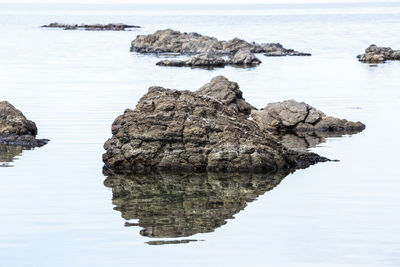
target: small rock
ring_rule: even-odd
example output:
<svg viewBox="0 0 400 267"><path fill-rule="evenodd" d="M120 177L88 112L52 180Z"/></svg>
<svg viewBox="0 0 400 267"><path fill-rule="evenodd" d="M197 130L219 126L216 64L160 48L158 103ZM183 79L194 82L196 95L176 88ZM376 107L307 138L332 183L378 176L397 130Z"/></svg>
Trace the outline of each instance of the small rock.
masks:
<svg viewBox="0 0 400 267"><path fill-rule="evenodd" d="M358 55L357 57L361 62L370 63L382 63L386 61L387 60L400 60L400 50L394 50L389 47L379 47L373 44L366 49L364 54Z"/></svg>

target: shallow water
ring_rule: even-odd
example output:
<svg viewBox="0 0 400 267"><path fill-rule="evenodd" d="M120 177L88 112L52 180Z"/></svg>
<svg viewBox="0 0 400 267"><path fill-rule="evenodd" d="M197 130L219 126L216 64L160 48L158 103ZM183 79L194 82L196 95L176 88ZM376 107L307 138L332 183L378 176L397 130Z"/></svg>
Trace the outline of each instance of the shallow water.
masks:
<svg viewBox="0 0 400 267"><path fill-rule="evenodd" d="M308 5L278 5L223 8L219 6L185 7L117 6L44 6L0 5L0 91L2 99L8 100L38 125L40 138L51 138L50 144L37 149L24 151L15 158L11 168L0 168L0 266L104 266L108 265L169 266L189 264L193 266L300 266L343 265L376 266L400 264L400 174L396 152L399 148L400 80L400 62L391 62L373 67L358 62L354 57L372 43L400 49L400 3L374 4ZM114 188L105 186L107 177L102 174L102 145L110 135L111 122L127 107L133 108L149 86L160 85L169 88L196 90L216 75L223 75L239 83L247 101L260 108L271 102L292 98L309 103L329 115L363 122L368 126L361 134L329 139L312 150L324 156L341 161L315 165L287 176L272 191L256 193L255 200L240 204L227 214L215 212L218 223L206 231L197 231L194 223L189 236L153 238L139 234L143 228L129 225L140 224L140 216L126 216L119 211ZM285 47L312 53L312 57L269 58L259 55L263 63L256 68L244 69L228 67L212 70L158 67L154 65L160 58L129 53L130 41L138 34L146 34L164 28L193 31L224 39L238 37L257 42L281 42ZM120 22L144 26L132 32L95 32L42 29L37 26L56 21L68 23L97 23ZM180 207L197 207L202 199L189 198L190 202L173 202ZM162 203L160 213L169 207L161 198L169 196L156 193L160 202L144 197L150 204ZM195 192L208 195L202 188L210 186L203 176L202 185ZM178 182L172 192L183 192ZM181 219L189 218L176 209ZM223 187L218 192L231 192Z"/></svg>

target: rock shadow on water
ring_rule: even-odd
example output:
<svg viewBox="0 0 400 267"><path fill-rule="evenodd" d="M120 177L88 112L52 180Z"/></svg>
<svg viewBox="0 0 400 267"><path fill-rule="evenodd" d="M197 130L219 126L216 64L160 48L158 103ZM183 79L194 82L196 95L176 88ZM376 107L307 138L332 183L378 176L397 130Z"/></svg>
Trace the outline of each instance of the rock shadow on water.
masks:
<svg viewBox="0 0 400 267"><path fill-rule="evenodd" d="M167 173L127 175L123 174L117 174L105 168L104 173L107 177L104 182L105 186L112 189L112 202L115 206L114 209L120 212L122 217L127 221L136 219L138 223L125 223L126 227L141 226L140 235L152 238L180 238L189 237L196 234L213 232L218 228L226 224L228 219L234 219L234 215L245 209L247 204L255 200L260 196L276 187L291 171L263 174L239 174L191 173L173 174ZM182 240L150 242L151 245L178 243L186 243Z"/></svg>

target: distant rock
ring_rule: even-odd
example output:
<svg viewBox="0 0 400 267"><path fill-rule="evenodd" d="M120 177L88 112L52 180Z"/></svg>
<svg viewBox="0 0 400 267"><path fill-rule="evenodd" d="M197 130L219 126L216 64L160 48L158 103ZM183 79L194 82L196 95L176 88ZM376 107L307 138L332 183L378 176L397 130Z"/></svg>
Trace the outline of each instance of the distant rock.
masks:
<svg viewBox="0 0 400 267"><path fill-rule="evenodd" d="M157 63L160 66L176 66L181 67L185 66L192 67L222 67L226 65L234 65L240 67L248 67L255 66L262 63L253 53L265 53L266 56L308 56L312 54L299 52L292 49L285 49L281 44L275 43L263 43L259 44L254 42L250 43L244 40L237 38L227 41L221 41L213 37L206 36L196 33L183 33L169 29L156 31L154 34L144 35L139 35L131 42L131 51L141 53L156 53L154 54L177 53L183 55L201 55L185 61L181 60L164 60ZM219 56L228 56L230 60L224 60Z"/></svg>
<svg viewBox="0 0 400 267"><path fill-rule="evenodd" d="M400 50L394 50L389 47L379 47L373 44L366 49L364 54L358 55L357 57L361 62L370 63L382 63L386 61L387 60L400 60Z"/></svg>
<svg viewBox="0 0 400 267"><path fill-rule="evenodd" d="M82 25L74 24L66 24L60 23L54 22L56 23L49 23L51 24L41 26L41 27L48 28L61 28L65 30L78 30L99 31L124 31L128 29L137 28L141 28L140 26L130 25L125 24L121 23L99 24L80 24Z"/></svg>
<svg viewBox="0 0 400 267"><path fill-rule="evenodd" d="M195 56L190 59L186 60L179 60L169 59L160 61L156 63L156 65L163 66L188 67L203 67L210 68L219 67L223 67L227 65L233 65L241 67L250 67L255 66L261 63L261 62L254 54L247 50L240 50L232 55L228 61L224 59L213 52L202 53L202 54Z"/></svg>
<svg viewBox="0 0 400 267"><path fill-rule="evenodd" d="M168 171L178 172L182 171L197 172L263 172L287 169L305 168L315 163L328 160L313 153L289 150L276 141L269 133L260 129L257 124L245 115L251 107L241 108L247 103L237 94L231 94L229 90L238 92L234 84L225 81L221 77L211 81L209 86L202 88L197 92L172 90L159 87L151 87L148 92L140 100L135 110L128 109L113 122L112 129L112 137L104 145L106 152L103 156L105 167L115 171L136 173L141 172ZM232 88L225 89L226 93L221 94L222 100L211 89L218 84L227 85ZM213 97L204 96L200 94L209 94Z"/></svg>
<svg viewBox="0 0 400 267"><path fill-rule="evenodd" d="M289 55L297 52L290 49L285 49L281 44L271 43L265 43L259 44L254 42L250 43L244 40L236 38L228 41L220 41L213 37L206 36L196 33L183 33L169 29L156 31L154 34L144 35L138 35L135 40L132 40L131 51L142 53L168 53L193 54L197 54L211 52L222 55L231 55L241 50L247 50L253 53L270 53L276 51L280 51Z"/></svg>
<svg viewBox="0 0 400 267"><path fill-rule="evenodd" d="M252 110L251 115L253 119L262 129L270 131L284 131L311 132L359 132L365 129L365 125L360 122L353 122L328 116L327 116L322 112L303 102L298 102L294 100L285 100L287 101L272 103L268 104L263 110Z"/></svg>
<svg viewBox="0 0 400 267"><path fill-rule="evenodd" d="M37 139L35 138L38 132L37 128L35 123L31 121L26 119L22 112L17 109L7 101L2 101L0 104L0 144L15 145L27 147L36 147L45 145L49 141L45 139Z"/></svg>
<svg viewBox="0 0 400 267"><path fill-rule="evenodd" d="M220 101L227 106L238 112L245 114L246 116L250 115L251 111L257 109L243 99L243 94L236 82L229 81L226 77L222 76L218 76L214 78L209 82L196 91L197 94L204 96L210 97Z"/></svg>
<svg viewBox="0 0 400 267"><path fill-rule="evenodd" d="M163 60L156 63L156 65L163 66L188 67L224 67L227 63L223 58L213 53L206 53L195 56L188 60Z"/></svg>

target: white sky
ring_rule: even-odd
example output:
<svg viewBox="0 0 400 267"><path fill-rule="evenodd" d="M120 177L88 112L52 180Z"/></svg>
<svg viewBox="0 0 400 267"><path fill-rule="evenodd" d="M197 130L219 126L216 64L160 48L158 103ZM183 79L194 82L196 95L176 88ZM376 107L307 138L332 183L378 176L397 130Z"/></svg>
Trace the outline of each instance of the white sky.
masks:
<svg viewBox="0 0 400 267"><path fill-rule="evenodd" d="M241 4L248 4L255 3L259 4L282 3L342 3L351 2L355 3L366 2L397 2L400 0L296 0L232 0L193 0L191 1L185 0L126 0L0 0L0 3L66 3L99 4L116 4L120 3L127 4L178 4Z"/></svg>

